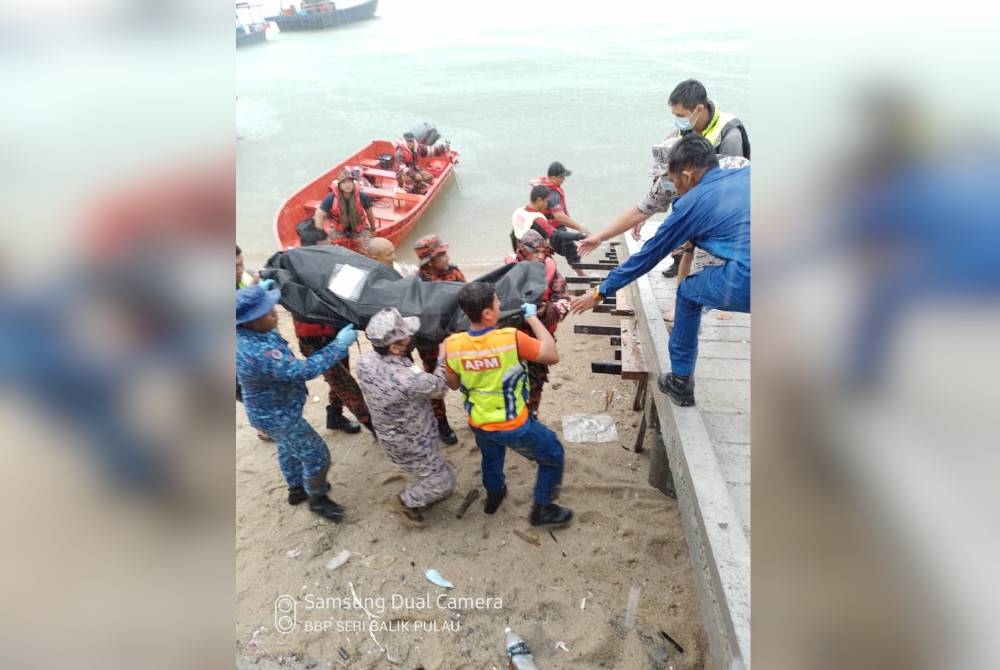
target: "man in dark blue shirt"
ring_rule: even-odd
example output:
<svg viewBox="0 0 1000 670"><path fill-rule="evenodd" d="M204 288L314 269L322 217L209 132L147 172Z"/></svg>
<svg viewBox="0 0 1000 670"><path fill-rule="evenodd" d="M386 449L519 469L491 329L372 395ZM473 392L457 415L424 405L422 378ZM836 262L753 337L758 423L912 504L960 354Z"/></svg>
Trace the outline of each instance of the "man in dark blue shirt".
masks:
<svg viewBox="0 0 1000 670"><path fill-rule="evenodd" d="M668 175L680 197L674 203L671 213L640 251L610 273L607 279L591 293L578 297L572 303L573 314L585 311L648 272L682 242L689 240L696 246L725 261L722 266L711 266L685 279L677 289L674 327L670 334L669 351L672 370L658 379L658 387L680 406L694 405L694 382L692 378L698 353L698 335L703 307L750 313L750 167L728 170L720 169L714 147L702 136L692 133L680 140L671 152L668 161ZM614 225L578 243L582 255L591 251L604 241L626 231Z"/></svg>

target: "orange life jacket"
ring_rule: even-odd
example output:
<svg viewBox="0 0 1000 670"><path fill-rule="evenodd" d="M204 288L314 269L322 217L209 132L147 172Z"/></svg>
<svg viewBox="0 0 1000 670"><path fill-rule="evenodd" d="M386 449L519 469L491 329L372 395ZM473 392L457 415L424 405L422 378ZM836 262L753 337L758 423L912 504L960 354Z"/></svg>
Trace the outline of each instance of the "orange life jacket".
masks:
<svg viewBox="0 0 1000 670"><path fill-rule="evenodd" d="M356 230L348 230L345 223L341 219L340 215L341 201L341 194L339 190L334 191L334 197L330 215L332 226L340 235L353 236L358 234L369 227L369 224L366 212L362 205L360 197L361 187L356 181L353 196L354 205L360 216L359 223L360 227Z"/></svg>

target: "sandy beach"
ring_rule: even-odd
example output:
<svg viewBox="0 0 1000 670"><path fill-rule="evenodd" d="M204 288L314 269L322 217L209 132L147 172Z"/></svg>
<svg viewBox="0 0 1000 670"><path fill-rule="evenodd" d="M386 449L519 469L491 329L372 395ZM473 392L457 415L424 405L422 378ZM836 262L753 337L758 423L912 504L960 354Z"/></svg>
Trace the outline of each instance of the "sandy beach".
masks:
<svg viewBox="0 0 1000 670"><path fill-rule="evenodd" d="M455 446L439 446L459 478L455 495L431 509L422 528L406 522L389 507L406 476L391 463L369 433L347 435L325 429L326 385L322 378L310 381L305 416L329 442L331 497L349 509L343 524L331 524L302 506L289 507L273 444L259 440L240 405L236 409L237 528L236 571L237 667L485 669L506 667L504 628L509 626L530 645L539 668L704 668L707 650L690 561L676 502L647 485L648 453L631 452L641 415L630 408L635 383L590 373L590 361L612 359L607 337L573 334L573 323L617 324L618 317L589 314L567 318L557 334L562 361L552 368L542 401L540 419L560 435L567 457L560 503L575 510L572 525L549 533L528 524L535 465L509 452L506 467L509 495L495 516L484 515L482 494L461 520L455 516L469 489L480 488L480 456L456 391L446 397L449 419L461 441ZM571 443L563 438L562 416L573 414L609 414L617 425L618 441L607 443ZM634 626L626 627L626 609L632 584L640 589ZM281 332L297 352L290 314L279 307ZM455 587L436 586L424 574L435 569ZM259 268L265 258L248 256L247 268ZM276 602L292 615L291 619L276 618ZM333 569L326 567L338 555L347 562ZM370 349L362 334L359 350Z"/></svg>

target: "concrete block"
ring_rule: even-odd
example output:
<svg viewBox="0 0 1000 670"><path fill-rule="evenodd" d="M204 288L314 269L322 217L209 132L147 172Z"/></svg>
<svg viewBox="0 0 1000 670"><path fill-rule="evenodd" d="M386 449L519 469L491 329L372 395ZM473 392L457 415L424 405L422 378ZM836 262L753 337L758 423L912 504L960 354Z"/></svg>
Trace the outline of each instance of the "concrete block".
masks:
<svg viewBox="0 0 1000 670"><path fill-rule="evenodd" d="M751 372L751 361L745 360L710 358L699 358L695 372L696 384L699 380L708 379L741 381L749 384Z"/></svg>
<svg viewBox="0 0 1000 670"><path fill-rule="evenodd" d="M714 358L735 359L750 360L751 348L749 343L735 342L700 342L699 347L699 362L704 358Z"/></svg>
<svg viewBox="0 0 1000 670"><path fill-rule="evenodd" d="M751 417L749 412L741 414L723 413L716 414L708 412L703 409L702 415L710 435L714 443L742 443L749 444L751 436Z"/></svg>
<svg viewBox="0 0 1000 670"><path fill-rule="evenodd" d="M697 406L701 412L718 413L750 414L750 385L745 382L738 382L707 379L700 382L696 380L695 391L695 397Z"/></svg>

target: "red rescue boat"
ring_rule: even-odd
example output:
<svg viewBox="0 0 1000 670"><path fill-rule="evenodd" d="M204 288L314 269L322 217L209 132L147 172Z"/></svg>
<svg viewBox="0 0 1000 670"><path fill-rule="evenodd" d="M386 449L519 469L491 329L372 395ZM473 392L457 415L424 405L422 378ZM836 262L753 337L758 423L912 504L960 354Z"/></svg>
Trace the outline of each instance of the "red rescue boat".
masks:
<svg viewBox="0 0 1000 670"><path fill-rule="evenodd" d="M389 239L397 248L433 200L452 176L458 153L453 151L437 157L418 158L418 166L434 175L435 179L425 194L410 194L398 186L395 172L394 143L386 140L374 140L354 154L332 167L295 193L282 204L275 216L274 223L275 235L281 250L299 246L296 224L314 215L316 209L330 191L330 184L346 167L361 168L363 179L362 191L372 199L372 208L376 219L377 235Z"/></svg>

